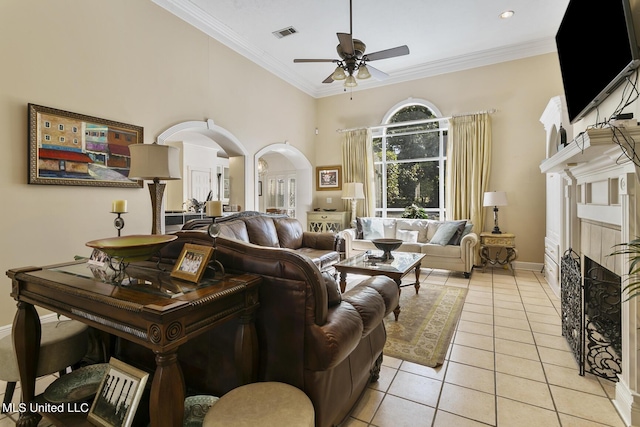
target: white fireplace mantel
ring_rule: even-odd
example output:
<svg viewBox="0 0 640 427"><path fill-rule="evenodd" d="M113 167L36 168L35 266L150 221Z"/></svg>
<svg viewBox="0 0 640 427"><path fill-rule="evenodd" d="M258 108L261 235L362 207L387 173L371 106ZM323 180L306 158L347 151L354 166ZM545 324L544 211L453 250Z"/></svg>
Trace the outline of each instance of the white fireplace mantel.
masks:
<svg viewBox="0 0 640 427"><path fill-rule="evenodd" d="M563 234L556 239L561 243L566 242L565 248L572 248L584 256L600 258L600 263L624 278L629 266L628 259L620 255L610 257L612 244L630 241L640 235L640 184L638 180L638 168L624 153L637 143L640 156L640 126L629 128L615 128L589 129L576 137L565 147L561 149L540 164L540 170L547 175L548 182L555 176L556 182L560 181L564 187L561 214L561 218L552 219L561 223L558 228ZM622 304L621 310L622 330L622 372L616 385L616 395L613 403L628 426L640 426L640 321L638 317L640 298L635 298ZM547 232L547 239L553 243L553 236ZM551 201L547 195L547 205Z"/></svg>

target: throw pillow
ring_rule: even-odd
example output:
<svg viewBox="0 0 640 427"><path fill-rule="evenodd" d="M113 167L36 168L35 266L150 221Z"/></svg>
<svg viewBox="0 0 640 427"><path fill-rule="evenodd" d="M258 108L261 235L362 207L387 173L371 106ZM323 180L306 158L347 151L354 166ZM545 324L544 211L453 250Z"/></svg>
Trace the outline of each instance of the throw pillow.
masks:
<svg viewBox="0 0 640 427"><path fill-rule="evenodd" d="M447 245L454 235L459 229L462 222L462 229L467 221L446 221L439 226L435 233L430 241L430 243L439 245L443 246Z"/></svg>
<svg viewBox="0 0 640 427"><path fill-rule="evenodd" d="M363 239L363 233L362 222L360 217L356 217L356 239Z"/></svg>
<svg viewBox="0 0 640 427"><path fill-rule="evenodd" d="M322 275L324 279L328 297L328 307L331 307L341 303L341 294L338 283L332 275L327 272L323 272Z"/></svg>
<svg viewBox="0 0 640 427"><path fill-rule="evenodd" d="M419 232L416 230L396 230L396 238L408 243L417 243L418 239Z"/></svg>
<svg viewBox="0 0 640 427"><path fill-rule="evenodd" d="M448 245L460 245L460 243L466 224L466 220L461 220L463 221L459 221L458 229L457 230L454 234L451 239L448 243Z"/></svg>
<svg viewBox="0 0 640 427"><path fill-rule="evenodd" d="M361 218L363 229L363 239L370 240L380 238L384 238L384 231L383 222L378 218Z"/></svg>

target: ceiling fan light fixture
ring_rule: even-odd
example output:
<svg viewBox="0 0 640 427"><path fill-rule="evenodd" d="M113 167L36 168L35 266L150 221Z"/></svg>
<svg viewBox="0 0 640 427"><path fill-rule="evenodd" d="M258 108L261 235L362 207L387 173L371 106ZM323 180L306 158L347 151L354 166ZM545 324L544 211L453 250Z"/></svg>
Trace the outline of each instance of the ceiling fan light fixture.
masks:
<svg viewBox="0 0 640 427"><path fill-rule="evenodd" d="M359 79L366 79L371 77L371 75L369 72L368 68L364 64L360 66L358 70L357 77Z"/></svg>
<svg viewBox="0 0 640 427"><path fill-rule="evenodd" d="M349 75L346 79L344 83L344 86L347 87L355 87L357 86L357 82L354 76L353 75Z"/></svg>
<svg viewBox="0 0 640 427"><path fill-rule="evenodd" d="M335 70L331 77L334 80L342 80L346 79L347 76L346 75L343 68L341 66L337 66Z"/></svg>

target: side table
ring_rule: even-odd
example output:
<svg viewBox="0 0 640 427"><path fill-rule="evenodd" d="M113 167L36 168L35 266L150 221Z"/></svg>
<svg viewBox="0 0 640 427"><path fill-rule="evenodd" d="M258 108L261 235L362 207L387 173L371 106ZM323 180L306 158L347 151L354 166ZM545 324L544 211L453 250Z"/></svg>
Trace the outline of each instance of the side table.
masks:
<svg viewBox="0 0 640 427"><path fill-rule="evenodd" d="M480 255L482 264L483 272L487 264L504 266L508 265L515 274L512 263L517 257L517 250L515 246L515 235L510 233L495 234L490 232L480 232ZM495 249L495 254L493 258L491 256L491 249Z"/></svg>

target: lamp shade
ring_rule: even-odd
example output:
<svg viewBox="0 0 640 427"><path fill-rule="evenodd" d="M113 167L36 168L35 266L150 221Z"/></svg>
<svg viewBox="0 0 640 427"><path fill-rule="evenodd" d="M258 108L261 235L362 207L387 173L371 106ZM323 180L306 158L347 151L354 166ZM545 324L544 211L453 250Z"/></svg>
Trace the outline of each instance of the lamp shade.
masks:
<svg viewBox="0 0 640 427"><path fill-rule="evenodd" d="M129 174L129 179L158 180L168 180L181 179L181 170L179 156L179 149L171 146L153 143L151 144L133 144L129 146L131 160L131 164Z"/></svg>
<svg viewBox="0 0 640 427"><path fill-rule="evenodd" d="M342 199L352 199L350 200L359 199L365 199L363 188L363 183L358 183L350 182L343 184L343 188Z"/></svg>
<svg viewBox="0 0 640 427"><path fill-rule="evenodd" d="M506 192L502 191L496 191L492 192L484 192L483 207L492 206L507 206L507 199Z"/></svg>

